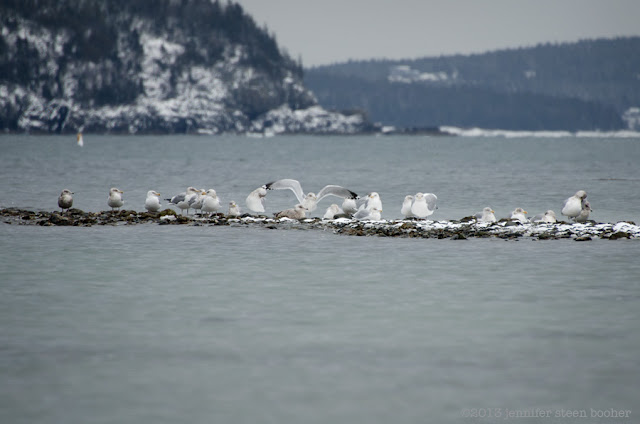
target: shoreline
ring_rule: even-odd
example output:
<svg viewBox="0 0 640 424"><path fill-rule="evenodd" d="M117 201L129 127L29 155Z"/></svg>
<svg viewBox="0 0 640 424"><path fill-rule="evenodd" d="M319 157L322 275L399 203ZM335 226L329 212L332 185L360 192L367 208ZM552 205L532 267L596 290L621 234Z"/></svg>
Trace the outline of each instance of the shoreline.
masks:
<svg viewBox="0 0 640 424"><path fill-rule="evenodd" d="M472 238L488 238L515 239L523 237L538 240L572 239L578 241L587 241L595 238L612 240L625 239L640 239L640 227L632 222L622 221L615 223L598 223L591 221L584 223L574 223L560 222L553 224L520 223L509 219L504 219L494 223L481 223L470 217L450 221L408 220L361 221L345 218L330 220L318 218L307 218L300 220L284 218L276 219L262 215L258 216L246 214L239 217L232 217L221 214L209 216L189 216L179 215L171 209L166 209L157 213L141 212L130 210L91 212L74 209L64 212L35 211L16 208L0 209L1 224L12 225L64 226L88 227L109 225L114 226L147 224L168 225L261 227L271 229L282 229L331 230L336 234L355 236L369 236L411 238L430 238L460 240Z"/></svg>

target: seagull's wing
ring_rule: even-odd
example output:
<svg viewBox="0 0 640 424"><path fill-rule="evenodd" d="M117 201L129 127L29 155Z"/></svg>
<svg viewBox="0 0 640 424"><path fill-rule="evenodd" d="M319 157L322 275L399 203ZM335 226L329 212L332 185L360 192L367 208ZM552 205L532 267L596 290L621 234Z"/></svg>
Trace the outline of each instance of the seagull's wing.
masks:
<svg viewBox="0 0 640 424"><path fill-rule="evenodd" d="M184 192L174 196L170 199L164 199L167 200L172 204L176 204L180 202L185 200L186 192Z"/></svg>
<svg viewBox="0 0 640 424"><path fill-rule="evenodd" d="M426 201L428 208L430 211L434 211L437 207L436 203L437 201L437 196L434 194L430 193L426 193L425 195L424 193L424 198Z"/></svg>
<svg viewBox="0 0 640 424"><path fill-rule="evenodd" d="M326 185L317 195L317 200L318 202L323 198L327 196L334 196L346 199L349 198L354 199L359 198L357 194L343 187L336 185Z"/></svg>
<svg viewBox="0 0 640 424"><path fill-rule="evenodd" d="M282 179L280 180L274 181L265 185L267 190L273 190L288 189L293 191L297 198L301 204L304 200L305 196L299 181L292 179Z"/></svg>

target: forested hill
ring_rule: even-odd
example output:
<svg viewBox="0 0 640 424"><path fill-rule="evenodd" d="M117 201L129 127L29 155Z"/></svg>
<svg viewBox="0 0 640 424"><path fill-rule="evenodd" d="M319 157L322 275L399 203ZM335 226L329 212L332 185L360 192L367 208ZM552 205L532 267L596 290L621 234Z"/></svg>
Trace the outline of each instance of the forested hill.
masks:
<svg viewBox="0 0 640 424"><path fill-rule="evenodd" d="M629 109L640 106L640 36L624 38L588 40L572 43L538 45L534 47L495 51L483 54L446 56L405 60L381 60L355 61L312 68L305 71L305 83L315 94L324 107L342 109L364 109L372 120L401 127L428 127L445 125L522 130L611 130L627 128Z"/></svg>
<svg viewBox="0 0 640 424"><path fill-rule="evenodd" d="M265 29L258 27L239 5L230 1L194 0L3 0L0 4L0 130L13 131L73 132L77 130L123 132L234 132L257 131L288 132L357 132L366 124L361 116L346 116L328 112L319 107L315 98L302 84L302 65L279 48L274 37Z"/></svg>

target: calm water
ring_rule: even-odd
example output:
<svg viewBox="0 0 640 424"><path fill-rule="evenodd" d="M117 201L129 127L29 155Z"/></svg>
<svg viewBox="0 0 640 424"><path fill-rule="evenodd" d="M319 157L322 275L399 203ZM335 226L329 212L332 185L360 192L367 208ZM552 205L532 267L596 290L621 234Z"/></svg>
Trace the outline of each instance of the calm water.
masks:
<svg viewBox="0 0 640 424"><path fill-rule="evenodd" d="M496 422L462 417L471 408L525 411L533 408L585 410L589 418L519 418L517 422L637 422L640 412L640 243L634 240L582 242L484 239L461 241L345 237L319 231L149 225L81 228L34 227L0 224L0 422L15 423L288 423L417 423ZM438 219L457 219L491 205L501 217L520 205L533 214L552 208L559 214L563 200L580 188L588 191L594 219L604 222L639 219L640 139L373 138L289 137L267 139L194 137L102 137L85 135L85 148L77 148L74 137L0 137L0 206L53 210L62 187L74 190L74 206L87 211L105 210L108 187L123 188L126 208L142 210L146 190L155 189L167 197L192 186L215 189L224 201L237 200L242 206L249 191L277 178L298 178L306 191L317 191L326 184L341 184L361 194L375 190L381 194L385 218L398 218L402 197L422 190L439 195ZM289 206L295 201L291 192L273 192L266 198L269 213ZM632 410L630 419L590 419L591 410L612 409ZM332 202L325 198L316 215Z"/></svg>

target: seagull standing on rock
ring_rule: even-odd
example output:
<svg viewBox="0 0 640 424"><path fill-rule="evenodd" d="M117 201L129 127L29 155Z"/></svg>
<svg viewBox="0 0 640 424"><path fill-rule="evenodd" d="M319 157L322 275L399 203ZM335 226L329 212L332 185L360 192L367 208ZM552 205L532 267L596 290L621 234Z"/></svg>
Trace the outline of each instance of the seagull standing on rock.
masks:
<svg viewBox="0 0 640 424"><path fill-rule="evenodd" d="M73 199L72 194L75 194L74 193L67 189L63 189L59 197L58 198L58 205L61 209L61 212L64 212L64 209L68 209L72 207L73 203Z"/></svg>
<svg viewBox="0 0 640 424"><path fill-rule="evenodd" d="M237 203L233 200L229 202L229 205L228 216L233 217L238 217L241 215L241 211L240 207L236 204Z"/></svg>
<svg viewBox="0 0 640 424"><path fill-rule="evenodd" d="M415 216L412 212L411 210L413 201L414 201L414 196L410 195L406 195L401 208L401 214L406 218L410 218Z"/></svg>
<svg viewBox="0 0 640 424"><path fill-rule="evenodd" d="M579 190L571 197L565 200L561 213L566 216L570 218L575 218L581 214L583 207L583 203L587 197L587 193L583 190Z"/></svg>
<svg viewBox="0 0 640 424"><path fill-rule="evenodd" d="M124 202L122 198L123 191L115 187L110 189L109 194L108 201L107 199L108 206L112 208L112 211L120 208L123 206Z"/></svg>
<svg viewBox="0 0 640 424"><path fill-rule="evenodd" d="M157 212L160 210L161 206L159 198L160 195L161 194L153 190L149 190L147 194L145 201L145 209L149 212Z"/></svg>
<svg viewBox="0 0 640 424"><path fill-rule="evenodd" d="M436 207L437 196L431 193L424 194L420 192L415 195L414 201L411 207L412 214L419 218L425 218L433 214Z"/></svg>
<svg viewBox="0 0 640 424"><path fill-rule="evenodd" d="M213 189L208 189L206 194L203 198L202 208L201 209L203 213L206 212L211 214L216 213L221 207L220 201L215 190Z"/></svg>
<svg viewBox="0 0 640 424"><path fill-rule="evenodd" d="M257 213L261 213L265 212L264 204L265 200L264 199L267 193L267 187L264 185L252 191L246 198L245 202L248 208L252 211Z"/></svg>

